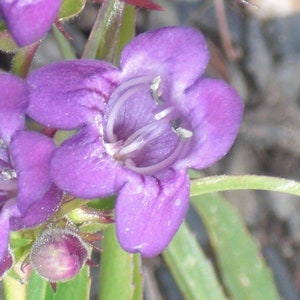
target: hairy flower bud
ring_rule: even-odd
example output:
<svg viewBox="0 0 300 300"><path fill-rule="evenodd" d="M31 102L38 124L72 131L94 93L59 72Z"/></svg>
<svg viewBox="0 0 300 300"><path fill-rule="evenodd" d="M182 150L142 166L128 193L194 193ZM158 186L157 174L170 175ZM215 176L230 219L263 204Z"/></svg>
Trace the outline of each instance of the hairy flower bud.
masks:
<svg viewBox="0 0 300 300"><path fill-rule="evenodd" d="M72 278L79 273L80 270L87 258L87 250L83 242L79 236L69 230L63 229L48 229L40 235L33 245L30 258L32 266L40 276L51 282L57 282L66 281Z"/></svg>

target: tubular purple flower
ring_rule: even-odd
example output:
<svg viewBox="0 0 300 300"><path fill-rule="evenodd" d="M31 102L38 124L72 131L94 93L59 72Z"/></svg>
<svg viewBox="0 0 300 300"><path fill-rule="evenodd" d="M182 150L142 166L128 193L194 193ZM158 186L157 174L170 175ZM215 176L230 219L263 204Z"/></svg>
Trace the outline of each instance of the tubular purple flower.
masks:
<svg viewBox="0 0 300 300"><path fill-rule="evenodd" d="M56 184L66 191L76 196L88 198L103 197L117 193L116 214L116 225L119 242L124 249L130 252L139 252L145 256L153 256L161 252L168 244L178 229L188 208L189 188L188 168L204 169L221 158L229 151L238 132L243 112L243 105L235 90L222 80L204 79L202 75L210 59L204 37L195 29L183 27L167 27L139 35L125 47L121 56L120 69L105 62L89 60L78 60L56 63L34 71L28 78L30 101L28 112L31 117L44 125L62 129L77 129L77 133L62 143L53 156L51 163L51 173Z"/></svg>
<svg viewBox="0 0 300 300"><path fill-rule="evenodd" d="M25 46L41 39L47 32L53 24L60 8L61 0L0 0L0 13L5 21L9 30L17 44L20 46Z"/></svg>
<svg viewBox="0 0 300 300"><path fill-rule="evenodd" d="M55 146L51 139L36 132L24 131L24 119L25 113L28 103L28 97L26 85L20 78L10 74L2 73L0 76L0 87L1 91L0 102L0 229L0 265L2 265L7 254L9 234L10 230L17 230L37 225L46 220L57 208L61 199L62 193L53 183L50 177L49 170L49 162Z"/></svg>

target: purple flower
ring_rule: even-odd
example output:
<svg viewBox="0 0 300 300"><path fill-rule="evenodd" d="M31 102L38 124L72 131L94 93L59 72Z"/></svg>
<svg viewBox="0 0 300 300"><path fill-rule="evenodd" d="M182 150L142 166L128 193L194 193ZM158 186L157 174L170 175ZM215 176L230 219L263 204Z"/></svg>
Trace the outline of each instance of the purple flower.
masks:
<svg viewBox="0 0 300 300"><path fill-rule="evenodd" d="M28 79L30 95L29 115L42 124L60 129L77 130L77 132L63 143L54 154L51 164L51 172L55 182L64 190L76 196L89 198L106 196L118 193L116 208L116 225L118 238L122 247L130 252L139 252L145 256L153 256L159 253L168 245L181 223L188 208L189 190L189 179L187 173L187 168L203 169L211 165L227 153L237 135L243 112L243 105L235 91L223 81L201 78L207 65L209 57L204 39L200 33L194 29L182 27L169 27L139 35L126 46L122 54L119 69L104 61L79 60L56 63L32 72Z"/></svg>
<svg viewBox="0 0 300 300"><path fill-rule="evenodd" d="M36 132L24 131L24 116L28 101L26 85L22 80L15 76L3 72L0 76L0 88L1 92L0 101L0 229L0 269L3 268L8 249L9 232L12 230L17 230L28 227L34 226L46 220L57 208L60 202L62 194L60 190L52 183L49 172L49 165L50 157L55 149L55 146L51 139Z"/></svg>
<svg viewBox="0 0 300 300"><path fill-rule="evenodd" d="M59 11L61 0L0 0L0 12L7 25L8 29L19 46L24 46L32 43L42 38L51 27Z"/></svg>

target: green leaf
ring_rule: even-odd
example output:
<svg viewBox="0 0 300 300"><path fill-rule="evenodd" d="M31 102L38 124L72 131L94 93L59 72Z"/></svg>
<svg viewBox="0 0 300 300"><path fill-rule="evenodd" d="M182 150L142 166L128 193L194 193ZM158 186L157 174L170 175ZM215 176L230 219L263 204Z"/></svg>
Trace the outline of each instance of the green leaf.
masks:
<svg viewBox="0 0 300 300"><path fill-rule="evenodd" d="M47 286L49 283L41 278L35 271L32 271L31 273L27 287L27 300L34 300L38 299L45 300L47 288Z"/></svg>
<svg viewBox="0 0 300 300"><path fill-rule="evenodd" d="M13 254L15 263L19 263L19 260L23 261L28 255L32 244L35 239L35 229L31 228L30 229L17 231L12 231L10 234L10 248Z"/></svg>
<svg viewBox="0 0 300 300"><path fill-rule="evenodd" d="M53 32L56 39L58 43L59 47L64 59L68 60L75 59L76 57L76 55L74 53L74 51L71 45L67 39L59 30L56 26L53 26Z"/></svg>
<svg viewBox="0 0 300 300"><path fill-rule="evenodd" d="M12 53L16 52L19 48L16 44L9 32L6 30L0 32L0 50L5 52Z"/></svg>
<svg viewBox="0 0 300 300"><path fill-rule="evenodd" d="M61 7L59 14L59 18L63 20L67 20L77 15L82 11L85 6L86 2L86 0L64 0Z"/></svg>
<svg viewBox="0 0 300 300"><path fill-rule="evenodd" d="M123 300L142 300L142 287L141 264L140 255L128 253L121 249L117 240L114 225L110 225L104 230L103 250L101 258L100 273L100 277L99 300L106 300L114 299Z"/></svg>
<svg viewBox="0 0 300 300"><path fill-rule="evenodd" d="M133 256L133 279L134 289L133 293L132 300L140 300L142 299L143 291L143 281L142 272L141 270L142 264L140 255L136 254L134 255Z"/></svg>
<svg viewBox="0 0 300 300"><path fill-rule="evenodd" d="M103 224L98 222L85 222L84 224L80 225L79 230L80 228L80 232L85 233L97 233L106 228L107 226L107 224Z"/></svg>
<svg viewBox="0 0 300 300"><path fill-rule="evenodd" d="M136 11L134 6L130 5L125 5L118 37L118 42L116 47L115 62L113 62L117 65L119 64L120 56L121 53L124 47L130 40L134 38L135 34L135 15Z"/></svg>
<svg viewBox="0 0 300 300"><path fill-rule="evenodd" d="M89 206L91 208L93 208L103 210L113 210L115 207L116 200L116 196L114 195L112 196L100 199L93 199L93 201L91 201L86 205Z"/></svg>
<svg viewBox="0 0 300 300"><path fill-rule="evenodd" d="M230 299L235 300L267 300L265 299L279 300L280 298L275 287L271 273L263 260L255 243L250 236L241 219L228 203L220 195L214 194L209 194L201 196L193 197L192 202L195 208L200 215L207 229L220 270L223 281L230 295Z"/></svg>
<svg viewBox="0 0 300 300"><path fill-rule="evenodd" d="M125 5L124 1L114 0L104 0L104 1L98 13L88 40L85 47L82 57L86 59L88 58L92 59L96 58L112 62L114 61L117 39L122 19L123 10Z"/></svg>
<svg viewBox="0 0 300 300"><path fill-rule="evenodd" d="M24 78L26 77L28 73L34 56L38 48L40 42L36 42L32 44L18 49L18 51L16 52L14 57L12 63L11 71L15 74L19 76Z"/></svg>
<svg viewBox="0 0 300 300"><path fill-rule="evenodd" d="M264 190L280 192L292 194L300 196L300 182L292 180L273 177L265 176L250 175L236 176L229 176L223 175L221 176L215 176L192 180L191 183L191 196L195 196L208 193L229 190L241 190L245 189Z"/></svg>
<svg viewBox="0 0 300 300"><path fill-rule="evenodd" d="M74 278L66 282L57 284L56 292L53 291L49 283L43 279L34 271L32 271L29 280L27 288L27 296L26 300L75 300L73 299L88 300L89 298L89 293L91 281L89 277L89 271L86 265Z"/></svg>
<svg viewBox="0 0 300 300"><path fill-rule="evenodd" d="M225 300L226 298L218 281L211 263L205 256L202 250L198 244L194 236L184 222L170 244L167 249L163 252L163 256L167 263L169 268L185 298L189 300L200 300Z"/></svg>
<svg viewBox="0 0 300 300"><path fill-rule="evenodd" d="M33 240L33 239L22 238L22 236L18 236L18 237L14 239L10 239L10 246L12 249L24 247L29 245L32 244Z"/></svg>

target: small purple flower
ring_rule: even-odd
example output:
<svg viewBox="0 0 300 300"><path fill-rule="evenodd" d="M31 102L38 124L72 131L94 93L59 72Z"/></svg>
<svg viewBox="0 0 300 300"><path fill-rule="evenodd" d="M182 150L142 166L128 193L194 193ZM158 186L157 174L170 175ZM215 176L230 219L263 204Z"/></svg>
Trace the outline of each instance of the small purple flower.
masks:
<svg viewBox="0 0 300 300"><path fill-rule="evenodd" d="M25 111L28 104L28 96L25 83L19 78L11 74L3 73L0 76L0 88L1 92L0 99L0 229L0 270L3 266L4 260L7 254L9 234L10 231L34 226L46 220L57 208L60 202L62 194L60 190L53 184L49 174L49 165L50 157L55 149L53 141L47 137L36 132L24 131L24 121Z"/></svg>
<svg viewBox="0 0 300 300"><path fill-rule="evenodd" d="M5 21L10 32L18 45L23 46L30 44L42 38L51 27L59 11L61 0L0 0L0 13Z"/></svg>
<svg viewBox="0 0 300 300"><path fill-rule="evenodd" d="M65 141L54 154L51 164L51 172L55 182L64 190L76 196L89 198L106 196L118 193L116 208L116 225L118 238L122 247L129 252L139 252L145 256L153 256L161 252L168 244L178 229L188 208L189 188L188 168L204 169L214 163L227 153L237 135L243 112L243 105L237 93L222 80L203 79L202 76L208 62L209 56L203 36L194 29L182 27L169 27L142 34L138 36L126 46L122 54L119 69L104 61L79 60L56 63L32 72L28 79L30 94L29 116L46 126L70 130L77 129L77 133Z"/></svg>

